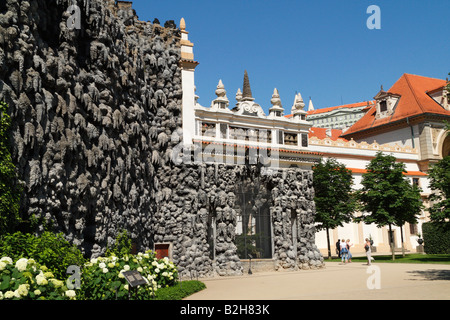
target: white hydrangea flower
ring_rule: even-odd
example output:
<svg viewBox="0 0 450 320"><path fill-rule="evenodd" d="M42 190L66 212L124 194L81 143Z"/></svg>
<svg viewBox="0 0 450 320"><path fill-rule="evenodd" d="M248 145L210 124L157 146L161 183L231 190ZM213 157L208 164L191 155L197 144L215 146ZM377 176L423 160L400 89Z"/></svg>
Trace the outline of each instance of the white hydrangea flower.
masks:
<svg viewBox="0 0 450 320"><path fill-rule="evenodd" d="M44 275L42 274L40 274L36 276L36 281L38 285L47 285L48 283L48 282Z"/></svg>
<svg viewBox="0 0 450 320"><path fill-rule="evenodd" d="M71 298L71 299L76 297L76 292L73 290L67 290L65 293L66 296L70 298Z"/></svg>
<svg viewBox="0 0 450 320"><path fill-rule="evenodd" d="M13 297L14 297L14 292L12 291L7 291L4 295L4 297L5 299L9 299Z"/></svg>
<svg viewBox="0 0 450 320"><path fill-rule="evenodd" d="M17 261L15 265L15 266L17 270L23 272L21 271L25 271L27 267L28 261L26 258L22 258L18 260Z"/></svg>
<svg viewBox="0 0 450 320"><path fill-rule="evenodd" d="M0 262L3 262L7 264L13 264L13 260L9 257L2 257L0 260Z"/></svg>
<svg viewBox="0 0 450 320"><path fill-rule="evenodd" d="M17 291L20 296L26 296L28 295L29 285L27 284L22 284L18 287Z"/></svg>

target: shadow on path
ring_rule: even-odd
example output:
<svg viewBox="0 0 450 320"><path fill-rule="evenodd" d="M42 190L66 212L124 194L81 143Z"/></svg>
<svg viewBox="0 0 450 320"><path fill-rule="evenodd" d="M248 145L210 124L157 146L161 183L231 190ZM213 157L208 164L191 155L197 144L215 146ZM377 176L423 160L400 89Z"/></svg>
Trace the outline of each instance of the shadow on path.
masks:
<svg viewBox="0 0 450 320"><path fill-rule="evenodd" d="M409 280L450 280L450 270L444 270L428 269L430 270L416 271L409 271L407 272L413 276L413 278Z"/></svg>

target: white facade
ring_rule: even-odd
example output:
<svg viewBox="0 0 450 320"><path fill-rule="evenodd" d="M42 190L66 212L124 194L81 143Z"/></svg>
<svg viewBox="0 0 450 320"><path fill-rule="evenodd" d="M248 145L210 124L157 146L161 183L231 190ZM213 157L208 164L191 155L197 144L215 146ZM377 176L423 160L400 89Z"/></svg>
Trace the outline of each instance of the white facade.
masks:
<svg viewBox="0 0 450 320"><path fill-rule="evenodd" d="M323 154L323 159L333 158L344 165L353 172L353 188L356 190L361 188L362 175L371 159L375 158L377 152L381 151L384 153L392 155L399 161L405 163L405 167L408 172L405 176L413 183L418 183L422 190L422 197L427 197L430 193L427 176L420 171L418 162L419 154L417 149L414 149L406 145L402 147L398 144L389 144L381 145L377 143L369 144L365 142L358 143L354 141L347 141L342 139L334 140L329 138L321 139L310 137L309 142L311 151L319 152ZM372 238L376 247L378 252L389 252L390 248L389 244L387 227L379 228L375 224L369 225L362 223L348 223L341 227L330 231L330 241L332 254L335 255L335 244L338 239L349 239L354 245L352 253L364 253L363 246L366 238ZM412 252L416 251L418 234L411 234L410 226L407 224L403 229L403 234L405 241L405 248ZM316 233L316 244L323 254L326 255L328 250L326 232L327 231L323 230ZM395 247L400 250L401 247L400 227L393 227L395 239ZM421 230L421 224L426 221L426 213L422 212L417 225L417 231Z"/></svg>

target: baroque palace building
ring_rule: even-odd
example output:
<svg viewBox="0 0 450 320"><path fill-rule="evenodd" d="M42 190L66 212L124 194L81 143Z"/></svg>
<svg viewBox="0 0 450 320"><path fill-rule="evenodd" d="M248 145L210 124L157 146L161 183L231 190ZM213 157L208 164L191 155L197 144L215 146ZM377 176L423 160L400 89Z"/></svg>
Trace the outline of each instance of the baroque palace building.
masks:
<svg viewBox="0 0 450 320"><path fill-rule="evenodd" d="M446 92L447 80L438 79L409 74L403 74L388 91L380 90L376 95L372 104L366 107L364 115L345 131L336 129L311 127L309 134L309 142L311 150L321 152L324 158L334 158L343 163L353 172L355 190L361 187L360 182L367 165L379 151L395 156L399 162L405 163L407 172L405 176L422 189L422 197L425 207L429 206L428 197L431 192L428 183L427 171L432 164L450 154L450 137L445 129L444 121L450 121L450 111L449 98ZM385 252L389 251L389 237L387 228L378 228L372 225L350 223L333 231L331 240L333 244L339 239L350 239L355 245L353 252L363 252L364 238L371 237L374 241L374 245L378 251ZM426 209L420 216L416 225L407 224L402 230L398 227L394 228L393 233L396 249L401 249L401 235L402 231L406 249L412 252L416 251L418 235L421 231L421 224L428 221ZM324 254L327 246L325 232L318 232L315 242Z"/></svg>

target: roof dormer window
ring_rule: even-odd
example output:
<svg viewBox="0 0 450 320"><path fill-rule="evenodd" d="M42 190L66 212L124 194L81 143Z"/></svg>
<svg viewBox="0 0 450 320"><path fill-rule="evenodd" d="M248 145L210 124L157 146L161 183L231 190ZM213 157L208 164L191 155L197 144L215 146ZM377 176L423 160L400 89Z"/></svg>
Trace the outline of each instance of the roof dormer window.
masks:
<svg viewBox="0 0 450 320"><path fill-rule="evenodd" d="M376 118L378 119L383 118L389 116L393 114L395 110L395 107L400 97L400 95L395 94L388 91L388 92L384 91L382 86L381 89L377 95L373 98L376 100Z"/></svg>

